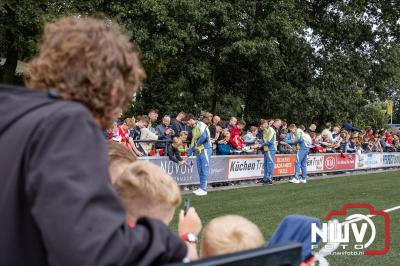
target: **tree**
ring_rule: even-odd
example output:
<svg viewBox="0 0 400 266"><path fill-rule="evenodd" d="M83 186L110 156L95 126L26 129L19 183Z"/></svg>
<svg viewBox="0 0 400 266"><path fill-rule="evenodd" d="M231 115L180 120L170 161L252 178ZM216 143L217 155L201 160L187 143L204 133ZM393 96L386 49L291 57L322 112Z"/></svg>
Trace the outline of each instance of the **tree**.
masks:
<svg viewBox="0 0 400 266"><path fill-rule="evenodd" d="M5 58L5 63L0 68L0 82L7 83L14 83L15 72L19 60L25 61L32 57L37 51L40 37L43 31L43 26L45 21L52 21L59 17L64 15L79 14L83 15L93 13L99 1L90 1L86 2L69 0L65 1L42 1L26 0L22 1L10 0L2 0L0 3L0 58Z"/></svg>

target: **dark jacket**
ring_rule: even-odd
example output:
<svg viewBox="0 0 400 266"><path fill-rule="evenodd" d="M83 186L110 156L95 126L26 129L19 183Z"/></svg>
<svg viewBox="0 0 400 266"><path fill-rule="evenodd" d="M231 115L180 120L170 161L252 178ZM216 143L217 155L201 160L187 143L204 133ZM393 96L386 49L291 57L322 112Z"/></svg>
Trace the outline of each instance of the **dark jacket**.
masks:
<svg viewBox="0 0 400 266"><path fill-rule="evenodd" d="M0 237L0 266L32 265L158 265L173 261L180 261L186 254L185 244L159 221L148 219L140 219L132 230L125 222L125 214L121 204L110 183L108 172L107 147L103 136L94 119L85 107L78 103L49 98L46 94L14 87L0 85Z"/></svg>
<svg viewBox="0 0 400 266"><path fill-rule="evenodd" d="M213 139L215 139L216 133L216 126L215 124L211 124L209 127L210 134L210 138Z"/></svg>
<svg viewBox="0 0 400 266"><path fill-rule="evenodd" d="M165 143L167 143L171 142L172 136L168 134L166 134L166 130L171 128L170 126L166 127L162 124L160 124L154 129L156 129L156 133L158 136L158 140L162 140L164 142L160 142L156 143L156 148L159 149L167 147Z"/></svg>
<svg viewBox="0 0 400 266"><path fill-rule="evenodd" d="M349 132L361 132L361 130L357 128L353 127L352 123L351 123L347 121L346 120L343 124L342 128Z"/></svg>
<svg viewBox="0 0 400 266"><path fill-rule="evenodd" d="M178 163L183 160L180 155L180 151L176 148L173 147L172 144L170 144L167 146L167 150L166 153L170 160L176 163Z"/></svg>

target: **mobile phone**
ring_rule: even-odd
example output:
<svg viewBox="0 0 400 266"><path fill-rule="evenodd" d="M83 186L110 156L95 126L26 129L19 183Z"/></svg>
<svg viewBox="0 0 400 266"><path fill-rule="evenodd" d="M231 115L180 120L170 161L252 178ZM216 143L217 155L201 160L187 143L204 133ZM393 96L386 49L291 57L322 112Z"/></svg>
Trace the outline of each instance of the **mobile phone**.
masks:
<svg viewBox="0 0 400 266"><path fill-rule="evenodd" d="M189 199L185 199L184 202L184 208L183 206L184 210L184 215L186 215L190 207L190 200Z"/></svg>

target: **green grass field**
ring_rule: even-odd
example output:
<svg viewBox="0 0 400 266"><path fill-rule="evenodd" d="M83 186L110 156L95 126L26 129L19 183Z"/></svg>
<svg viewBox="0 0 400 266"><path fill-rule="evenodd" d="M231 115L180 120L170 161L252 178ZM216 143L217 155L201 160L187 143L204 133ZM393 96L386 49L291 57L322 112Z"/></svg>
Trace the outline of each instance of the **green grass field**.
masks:
<svg viewBox="0 0 400 266"><path fill-rule="evenodd" d="M211 192L205 197L196 197L192 195L186 195L182 197L191 199L191 206L195 207L201 218L204 226L213 218L227 214L236 214L244 216L254 222L259 226L268 241L281 221L286 215L297 214L316 217L323 219L331 210L338 210L346 203L369 203L379 210L383 210L400 205L400 171L383 173L331 178L327 179L311 180L306 184L288 184L284 183L266 187L261 186ZM330 265L400 265L400 209L390 213L390 252L383 256L327 256ZM380 217L373 217L377 230L377 236L373 248L382 248L383 244L383 221ZM175 218L170 227L176 232L177 226ZM363 209L357 213L367 213Z"/></svg>

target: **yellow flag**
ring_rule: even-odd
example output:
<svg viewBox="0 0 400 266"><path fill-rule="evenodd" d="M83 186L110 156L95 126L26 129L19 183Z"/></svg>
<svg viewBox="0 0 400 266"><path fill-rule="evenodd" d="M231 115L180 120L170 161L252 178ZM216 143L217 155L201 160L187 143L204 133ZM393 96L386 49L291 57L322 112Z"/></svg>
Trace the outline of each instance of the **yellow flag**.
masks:
<svg viewBox="0 0 400 266"><path fill-rule="evenodd" d="M392 115L393 113L393 101L391 100L390 99L387 103L387 114Z"/></svg>

